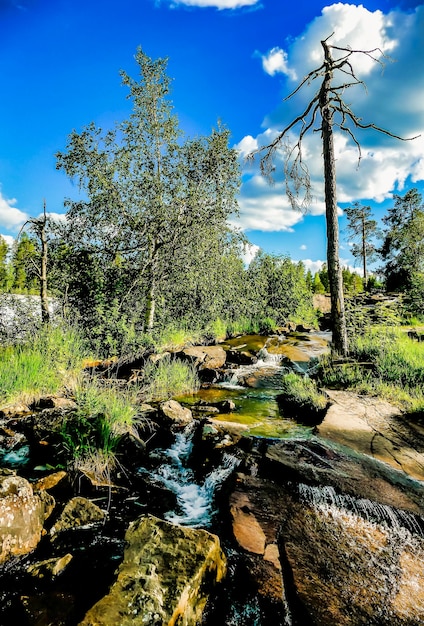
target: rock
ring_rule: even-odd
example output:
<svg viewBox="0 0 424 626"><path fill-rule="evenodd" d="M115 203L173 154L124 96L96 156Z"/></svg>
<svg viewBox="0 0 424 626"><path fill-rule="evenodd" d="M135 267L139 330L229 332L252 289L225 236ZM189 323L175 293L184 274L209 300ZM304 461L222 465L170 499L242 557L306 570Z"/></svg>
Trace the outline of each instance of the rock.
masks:
<svg viewBox="0 0 424 626"><path fill-rule="evenodd" d="M51 536L55 537L58 533L68 530L101 522L106 518L106 513L91 501L82 497L74 497L65 506L60 516L50 531Z"/></svg>
<svg viewBox="0 0 424 626"><path fill-rule="evenodd" d="M42 496L33 493L32 485L25 479L18 476L14 473L6 470L0 470L0 564L12 557L29 553L37 546L41 538L44 522L54 507L54 499L46 493Z"/></svg>
<svg viewBox="0 0 424 626"><path fill-rule="evenodd" d="M288 499L282 512L283 522L278 542L291 582L288 600L305 614L301 623L313 623L322 626L366 626L372 624L383 626L397 626L416 625L424 623L424 539L422 534L415 534L395 524L391 525L368 521L348 510L318 501L313 505Z"/></svg>
<svg viewBox="0 0 424 626"><path fill-rule="evenodd" d="M195 366L201 370L214 370L223 367L226 361L226 353L223 347L219 346L193 346L183 350L179 355L181 357L191 361Z"/></svg>
<svg viewBox="0 0 424 626"><path fill-rule="evenodd" d="M62 482L69 477L66 471L59 471L48 475L41 478L32 485L35 492L49 490L55 488L58 484Z"/></svg>
<svg viewBox="0 0 424 626"><path fill-rule="evenodd" d="M192 413L190 409L184 407L175 400L168 400L160 405L160 409L163 415L168 418L172 422L181 425L187 424L193 420Z"/></svg>
<svg viewBox="0 0 424 626"><path fill-rule="evenodd" d="M317 428L318 435L350 447L359 452L379 459L421 481L424 481L424 429L417 424L409 423L397 408L380 399L368 396L362 396L351 392L327 390L332 403L323 421Z"/></svg>
<svg viewBox="0 0 424 626"><path fill-rule="evenodd" d="M414 513L423 514L424 484L408 478L400 472L396 473L385 464L371 458L353 453L349 454L347 449L342 448L318 438L312 437L308 440L284 441L269 445L265 453L263 471L275 480L282 482L290 481L317 486L324 485L333 487L338 493L345 493L355 497L365 498Z"/></svg>
<svg viewBox="0 0 424 626"><path fill-rule="evenodd" d="M27 568L27 572L33 577L41 579L46 578L52 580L63 573L73 558L72 554L68 553L62 557L54 558L32 564Z"/></svg>
<svg viewBox="0 0 424 626"><path fill-rule="evenodd" d="M86 614L79 626L109 626L114 623L123 626L169 625L192 626L199 624L212 584L221 580L225 574L226 564L218 538L204 530L198 530L177 526L151 516L143 516L131 523L126 535L127 546L125 550L124 559L117 572L117 579L111 588L109 594L94 605Z"/></svg>
<svg viewBox="0 0 424 626"><path fill-rule="evenodd" d="M250 365L256 363L258 359L257 356L246 350L231 349L227 351L227 358L226 360L228 363L240 365Z"/></svg>
<svg viewBox="0 0 424 626"><path fill-rule="evenodd" d="M239 544L244 550L257 554L264 555L266 543L266 536L253 511L247 495L236 492L234 492L230 501L230 512L232 516L232 525L235 538Z"/></svg>
<svg viewBox="0 0 424 626"><path fill-rule="evenodd" d="M0 418L17 417L26 415L32 412L28 405L21 403L10 403L0 407Z"/></svg>
<svg viewBox="0 0 424 626"><path fill-rule="evenodd" d="M240 547L248 553L249 571L259 593L270 600L284 612L284 604L285 592L283 586L282 573L277 542L278 531L281 524L281 511L284 494L280 487L271 481L241 474L238 474L236 486L230 497L229 503L234 537Z"/></svg>
<svg viewBox="0 0 424 626"><path fill-rule="evenodd" d="M25 615L25 623L29 626L67 626L70 624L75 623L72 619L72 614L75 609L75 599L71 594L58 591L57 592L41 593L31 596L22 596L21 600Z"/></svg>
<svg viewBox="0 0 424 626"><path fill-rule="evenodd" d="M71 399L59 396L50 395L42 397L37 400L31 405L31 409L36 410L50 408L65 410L77 410L77 405L75 401Z"/></svg>

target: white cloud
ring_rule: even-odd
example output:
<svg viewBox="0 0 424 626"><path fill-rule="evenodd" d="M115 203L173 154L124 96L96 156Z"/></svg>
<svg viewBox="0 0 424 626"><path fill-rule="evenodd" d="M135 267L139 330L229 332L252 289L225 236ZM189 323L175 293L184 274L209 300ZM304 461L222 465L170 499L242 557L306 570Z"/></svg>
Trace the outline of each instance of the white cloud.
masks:
<svg viewBox="0 0 424 626"><path fill-rule="evenodd" d="M260 248L258 245L248 242L243 246L242 257L243 261L247 267L250 263L255 257Z"/></svg>
<svg viewBox="0 0 424 626"><path fill-rule="evenodd" d="M314 261L310 259L303 259L302 262L304 265L306 269L306 271L310 270L312 274L315 274L322 269L322 267L325 262L324 260L318 260Z"/></svg>
<svg viewBox="0 0 424 626"><path fill-rule="evenodd" d="M278 47L274 47L265 55L260 55L262 59L262 65L265 72L272 76L277 73L281 73L286 75L295 81L297 77L296 72L288 66L288 56L286 51Z"/></svg>
<svg viewBox="0 0 424 626"><path fill-rule="evenodd" d="M367 90L358 85L345 91L343 98L363 123L371 123L407 139L423 132L421 137L412 141L401 141L373 130L355 129L355 135L361 146L362 158L358 168L358 150L352 138L335 128L335 143L338 201L372 200L380 202L403 190L408 178L414 183L424 180L424 75L421 66L424 55L424 6L417 7L414 12L406 13L397 8L386 14L381 11L369 11L364 6L336 3L323 9L322 14L311 22L304 31L285 51L275 46L267 56L268 65L263 68L269 73L284 72L287 76L287 96L298 84L286 70L290 68L297 76L304 76L322 63L322 46L319 42L335 32L329 43L357 50L368 50L379 48L395 60L384 59L384 69L364 54L355 54L352 58L352 65L359 79L366 81ZM257 162L244 168L250 177L242 187L240 207L242 227L260 227L264 230L282 230L290 228L301 219L295 214L291 214L287 202L279 197L277 191L284 195L282 167L284 155L282 151L275 158L275 186L261 185L255 179L260 176ZM237 146L241 153L246 155L248 148L269 144L274 137L304 110L318 88L318 82L314 81L310 86L306 85L291 99L280 104L265 117L262 131L257 137L247 136ZM319 132L310 132L303 141L303 157L311 176L313 200L311 212L315 214L323 213L324 207L322 147ZM345 81L347 75L340 75L337 80ZM320 127L318 119L314 128ZM297 136L293 132L291 141Z"/></svg>
<svg viewBox="0 0 424 626"><path fill-rule="evenodd" d="M307 249L307 246L304 244L303 244L298 248L303 251Z"/></svg>
<svg viewBox="0 0 424 626"><path fill-rule="evenodd" d="M0 237L2 237L6 242L10 249L13 245L15 240L12 236L8 235L1 234Z"/></svg>
<svg viewBox="0 0 424 626"><path fill-rule="evenodd" d="M257 5L255 4L259 4L259 0L172 0L171 5L175 6L182 5L201 8L210 7L214 7L220 10L227 9L233 9Z"/></svg>
<svg viewBox="0 0 424 626"><path fill-rule="evenodd" d="M7 229L11 229L16 228L22 225L28 217L28 215L13 205L15 205L17 201L16 199L5 199L0 190L0 226Z"/></svg>

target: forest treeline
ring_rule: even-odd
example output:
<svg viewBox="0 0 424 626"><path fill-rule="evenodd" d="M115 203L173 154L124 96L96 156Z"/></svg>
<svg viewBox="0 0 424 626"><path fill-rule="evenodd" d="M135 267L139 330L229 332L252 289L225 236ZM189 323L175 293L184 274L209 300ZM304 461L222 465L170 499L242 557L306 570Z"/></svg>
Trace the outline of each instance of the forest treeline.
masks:
<svg viewBox="0 0 424 626"><path fill-rule="evenodd" d="M120 73L132 104L131 116L111 129L102 130L93 124L70 134L65 151L57 153L57 168L65 172L79 189L78 199L66 199L66 221L30 220L10 251L5 240L0 237L0 293L34 294L40 292L40 280L47 282L49 295L59 303L64 317L78 323L99 354L118 354L136 350L155 330L174 326L207 330L222 326L228 332L271 329L292 322L315 324L318 316L313 307L313 294L329 292L328 272L325 265L313 276L301 262L292 262L290 258L259 251L248 265L244 259L250 243L235 227L241 175L237 152L229 146L230 133L220 122L210 135L193 138L184 136L169 99L170 81L166 73L166 59L151 60L140 48L136 57L140 73L137 81L124 72ZM405 304L410 315L424 315L424 209L420 193L414 188L402 196L396 194L379 230L369 208L355 202L347 211L348 225L347 239L353 243L352 252L363 265L363 277L347 268L343 270L344 293L352 294L378 287L403 292ZM380 259L378 279L368 271L368 263ZM47 261L47 273L41 271L42 260Z"/></svg>

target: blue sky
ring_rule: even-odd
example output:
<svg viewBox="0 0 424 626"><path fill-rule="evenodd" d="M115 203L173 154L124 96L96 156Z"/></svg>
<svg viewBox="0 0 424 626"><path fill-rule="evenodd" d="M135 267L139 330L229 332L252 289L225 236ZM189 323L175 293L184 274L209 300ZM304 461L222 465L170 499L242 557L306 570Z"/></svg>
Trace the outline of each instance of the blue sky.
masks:
<svg viewBox="0 0 424 626"><path fill-rule="evenodd" d="M245 177L239 199L240 216L236 222L256 247L304 260L314 270L325 260L325 230L321 152L318 133L311 134L304 147L313 185L313 199L308 216L292 211L285 196L278 161L275 185L269 186L259 174L257 162L246 166L243 155L268 141L302 110L316 88L302 92L288 102L282 102L309 70L320 65L320 40L334 32L332 43L357 49L380 48L394 60L386 63L384 69L360 56L352 60L359 78L367 83L367 91L355 86L344 97L364 122L372 122L404 138L423 133L419 139L405 143L371 131L357 132L364 154L358 170L356 148L348 137L336 136L339 205L341 209L341 259L352 265L342 208L357 200L371 205L378 219L391 204L392 193L403 194L413 186L423 190L424 173L424 6L413 0L366 0L362 3L327 3L316 0L181 0L129 0L94 2L83 0L0 0L0 78L3 86L0 101L0 232L10 241L27 217L39 215L45 197L49 213L63 213L64 197L77 197L77 190L55 166L54 153L65 148L68 134L74 129L79 130L92 121L106 130L129 114L129 105L118 74L121 68L136 77L135 52L139 44L150 57L169 57L168 74L174 79L172 99L183 130L189 135L209 134L220 118L231 131L231 142L239 151Z"/></svg>

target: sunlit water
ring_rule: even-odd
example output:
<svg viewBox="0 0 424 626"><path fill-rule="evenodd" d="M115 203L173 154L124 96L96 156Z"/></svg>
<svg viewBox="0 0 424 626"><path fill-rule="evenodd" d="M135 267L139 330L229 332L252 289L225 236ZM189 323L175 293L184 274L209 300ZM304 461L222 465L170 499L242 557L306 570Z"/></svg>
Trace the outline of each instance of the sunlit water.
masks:
<svg viewBox="0 0 424 626"><path fill-rule="evenodd" d="M176 435L174 444L168 449L159 451L163 461L158 468L151 473L151 478L159 482L177 497L177 510L167 512L164 517L169 522L180 525L206 528L210 526L213 518L214 510L214 498L217 491L222 484L232 473L239 462L237 457L227 453L223 453L221 465L209 473L201 483L197 482L193 472L189 465L189 461L193 446L193 439L196 423L192 422L181 432Z"/></svg>

